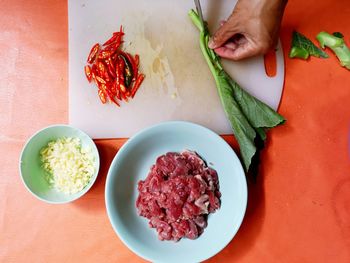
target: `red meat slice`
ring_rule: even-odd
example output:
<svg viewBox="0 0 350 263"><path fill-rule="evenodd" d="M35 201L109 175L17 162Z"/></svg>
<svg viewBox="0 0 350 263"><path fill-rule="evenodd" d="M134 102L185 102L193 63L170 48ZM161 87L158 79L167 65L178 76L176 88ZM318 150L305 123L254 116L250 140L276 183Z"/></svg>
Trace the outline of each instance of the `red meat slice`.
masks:
<svg viewBox="0 0 350 263"><path fill-rule="evenodd" d="M191 239L196 239L203 232L207 225L207 215L214 212L220 208L220 200L221 194L219 190L219 183L216 171L211 168L207 167L206 163L194 152L190 151L185 151L181 153L170 152L157 158L156 164L152 166L146 179L138 182L138 188L139 194L136 203L139 215L149 219L149 225L157 230L159 240L172 240L177 241L184 237Z"/></svg>

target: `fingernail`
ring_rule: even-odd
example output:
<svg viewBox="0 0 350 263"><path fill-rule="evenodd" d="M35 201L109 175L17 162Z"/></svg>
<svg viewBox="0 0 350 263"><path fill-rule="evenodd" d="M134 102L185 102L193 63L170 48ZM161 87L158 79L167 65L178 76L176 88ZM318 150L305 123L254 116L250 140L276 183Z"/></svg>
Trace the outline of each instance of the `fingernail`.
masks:
<svg viewBox="0 0 350 263"><path fill-rule="evenodd" d="M210 38L208 43L208 47L212 49L215 48L215 44L213 39L211 38Z"/></svg>

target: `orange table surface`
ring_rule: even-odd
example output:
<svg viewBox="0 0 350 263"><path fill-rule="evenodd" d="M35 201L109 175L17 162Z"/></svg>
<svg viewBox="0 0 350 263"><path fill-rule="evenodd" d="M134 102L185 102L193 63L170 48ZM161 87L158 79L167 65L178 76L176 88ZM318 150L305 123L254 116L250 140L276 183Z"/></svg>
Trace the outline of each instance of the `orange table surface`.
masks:
<svg viewBox="0 0 350 263"><path fill-rule="evenodd" d="M112 159L125 140L96 140L101 156L102 166L96 183L84 197L72 203L64 205L50 205L37 200L26 190L19 177L18 162L20 152L26 139L36 131L50 124L67 123L68 119L68 36L67 1L26 0L1 1L0 16L0 56L1 60L0 83L0 262L143 262L120 241L112 229L106 214L104 196L106 174ZM336 58L329 51L330 59L311 58L308 62L285 58L286 72L284 91L279 110L287 119L286 124L271 131L262 155L262 163L256 184L249 182L249 198L247 212L241 228L232 242L208 262L350 262L350 168L349 155L350 85L350 71L340 67ZM301 0L290 0L282 24L281 37L286 57L289 50L292 30L296 29L312 39L322 30L342 32L350 45L350 4L348 0L331 1ZM237 150L233 137L229 136L227 140Z"/></svg>

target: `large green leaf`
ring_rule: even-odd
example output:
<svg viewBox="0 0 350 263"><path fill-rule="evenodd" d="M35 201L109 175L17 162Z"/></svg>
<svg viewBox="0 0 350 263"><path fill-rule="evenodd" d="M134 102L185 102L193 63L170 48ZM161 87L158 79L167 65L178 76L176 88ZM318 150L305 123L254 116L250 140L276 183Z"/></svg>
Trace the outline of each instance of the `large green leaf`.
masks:
<svg viewBox="0 0 350 263"><path fill-rule="evenodd" d="M222 75L230 80L230 83L234 93L234 97L240 106L241 109L251 125L255 128L271 128L283 123L285 120L283 117L267 105L248 93L243 89L234 81L228 76L226 72L222 71L221 75Z"/></svg>
<svg viewBox="0 0 350 263"><path fill-rule="evenodd" d="M254 142L256 135L254 128L250 125L249 121L243 113L240 106L236 101L234 96L234 92L231 86L230 80L223 75L219 75L218 83L217 87L218 91L224 110L229 121L234 134L239 144L242 158L246 171L250 166L252 157L256 154L256 148Z"/></svg>
<svg viewBox="0 0 350 263"><path fill-rule="evenodd" d="M219 95L223 108L232 128L235 137L239 143L241 155L245 169L248 171L251 165L253 157L256 156L257 150L256 142L263 142L266 138L265 128L272 128L284 122L284 118L268 106L244 90L224 71L219 58L212 50L208 48L209 33L206 24L199 23L199 19L195 11L191 10L189 16L200 31L200 47L204 57L214 77ZM257 134L260 139L262 140L257 140Z"/></svg>

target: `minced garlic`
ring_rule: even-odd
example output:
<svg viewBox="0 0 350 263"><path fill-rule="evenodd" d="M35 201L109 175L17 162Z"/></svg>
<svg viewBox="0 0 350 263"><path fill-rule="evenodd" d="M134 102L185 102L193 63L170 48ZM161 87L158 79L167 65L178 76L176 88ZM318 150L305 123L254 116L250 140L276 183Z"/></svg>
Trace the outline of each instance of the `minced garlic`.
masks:
<svg viewBox="0 0 350 263"><path fill-rule="evenodd" d="M80 138L64 137L48 143L49 144L40 151L42 166L46 172L46 179L50 185L58 191L70 194L76 193L80 191L89 183L91 178L95 171L94 164L94 157L90 149L81 147Z"/></svg>

